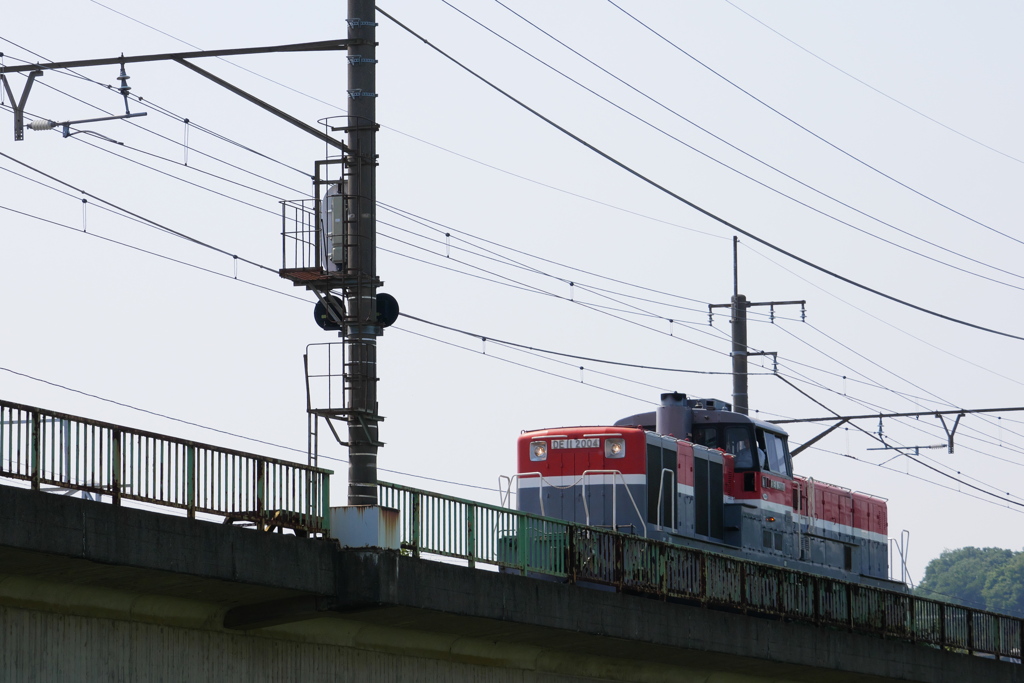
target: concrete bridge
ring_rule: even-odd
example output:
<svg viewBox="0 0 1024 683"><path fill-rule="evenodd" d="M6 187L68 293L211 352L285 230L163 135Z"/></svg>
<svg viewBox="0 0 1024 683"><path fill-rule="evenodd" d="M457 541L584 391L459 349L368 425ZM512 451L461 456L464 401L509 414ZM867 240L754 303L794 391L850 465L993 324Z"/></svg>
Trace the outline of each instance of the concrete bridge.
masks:
<svg viewBox="0 0 1024 683"><path fill-rule="evenodd" d="M0 485L0 506L6 517L0 535L0 681L335 681L339 680L622 681L1024 681L1024 666L839 630L758 617L415 558L394 551L342 549L335 540L269 533Z"/></svg>

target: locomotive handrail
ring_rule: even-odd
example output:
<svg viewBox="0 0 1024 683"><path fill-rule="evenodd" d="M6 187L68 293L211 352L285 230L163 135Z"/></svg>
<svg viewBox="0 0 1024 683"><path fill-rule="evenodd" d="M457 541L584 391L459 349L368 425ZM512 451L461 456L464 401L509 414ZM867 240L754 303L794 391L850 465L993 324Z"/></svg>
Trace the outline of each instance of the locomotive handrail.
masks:
<svg viewBox="0 0 1024 683"><path fill-rule="evenodd" d="M381 504L400 509L401 548L418 558L422 554L464 559L471 567L480 562L528 575L548 575L576 583L608 586L613 589L693 604L882 636L957 652L986 654L1019 663L1024 647L1024 619L919 597L908 592L867 585L745 559L705 549L687 547L602 528L588 526L387 483L377 483Z"/></svg>
<svg viewBox="0 0 1024 683"><path fill-rule="evenodd" d="M638 516L643 534L646 539L647 533L646 523L627 484L621 471L617 470L585 470L580 477L582 491L581 494L583 502L586 519L586 525L590 527L590 516L586 493L586 477L589 475L613 475L612 494L612 529L618 531L617 518L617 497L615 487L615 480L614 476L617 475L622 481L623 486Z"/></svg>
<svg viewBox="0 0 1024 683"><path fill-rule="evenodd" d="M128 499L183 510L192 519L199 513L221 516L225 522L249 522L264 528L291 528L312 534L329 532L329 488L331 471L307 465L262 456L0 400L0 477L27 481L35 491L47 486L109 496L115 506Z"/></svg>
<svg viewBox="0 0 1024 683"><path fill-rule="evenodd" d="M504 507L510 503L511 493L511 487L513 482L523 478L536 476L540 479L539 492L540 515L544 516L543 488L545 476L537 470L533 472L519 473L511 475L499 475L499 484L500 504ZM507 480L508 486L503 490L501 484ZM519 495L518 484L517 485L517 495Z"/></svg>

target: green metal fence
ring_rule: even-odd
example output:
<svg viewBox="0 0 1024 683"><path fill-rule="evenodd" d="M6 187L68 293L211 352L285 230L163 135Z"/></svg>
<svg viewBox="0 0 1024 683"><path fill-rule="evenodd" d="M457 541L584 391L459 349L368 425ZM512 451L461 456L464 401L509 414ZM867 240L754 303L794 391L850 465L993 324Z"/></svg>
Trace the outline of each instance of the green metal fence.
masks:
<svg viewBox="0 0 1024 683"><path fill-rule="evenodd" d="M227 521L252 522L264 528L275 527L290 528L307 533L327 533L329 522L329 470L227 449L21 405L0 401L0 476L28 481L34 489L48 486L112 496L114 504L134 500L185 510L189 518L201 513L224 516Z"/></svg>
<svg viewBox="0 0 1024 683"><path fill-rule="evenodd" d="M873 587L581 525L392 484L379 483L380 505L399 509L402 549L418 557L422 554L465 559L471 567L480 562L526 574L545 575L569 582L608 585L619 590L702 605L867 633L957 651L986 654L1019 661L1024 644L1024 620Z"/></svg>

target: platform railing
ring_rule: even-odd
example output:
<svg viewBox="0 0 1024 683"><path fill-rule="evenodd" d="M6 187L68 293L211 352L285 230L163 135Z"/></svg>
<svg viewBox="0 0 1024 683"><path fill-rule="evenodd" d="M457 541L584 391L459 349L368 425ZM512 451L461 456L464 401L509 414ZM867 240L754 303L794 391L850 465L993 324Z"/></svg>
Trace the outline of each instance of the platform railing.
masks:
<svg viewBox="0 0 1024 683"><path fill-rule="evenodd" d="M399 509L402 550L416 557L433 556L464 559L471 567L481 563L524 574L549 576L572 583L606 585L622 591L709 607L803 622L886 637L954 651L989 655L1019 662L1024 648L1024 619L913 596L908 593L859 584L706 551L563 521L398 485L378 483L380 505Z"/></svg>
<svg viewBox="0 0 1024 683"><path fill-rule="evenodd" d="M250 522L262 528L288 528L307 533L329 532L329 470L242 452L8 402L0 401L0 477L24 480L37 490L45 486L110 496L115 505L132 500L183 510L192 519L199 513L221 516L228 522Z"/></svg>

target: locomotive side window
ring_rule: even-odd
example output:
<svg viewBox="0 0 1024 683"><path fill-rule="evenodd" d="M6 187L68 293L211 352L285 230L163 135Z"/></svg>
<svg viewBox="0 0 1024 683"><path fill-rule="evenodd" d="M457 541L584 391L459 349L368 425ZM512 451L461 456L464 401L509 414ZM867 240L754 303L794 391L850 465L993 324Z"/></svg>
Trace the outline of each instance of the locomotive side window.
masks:
<svg viewBox="0 0 1024 683"><path fill-rule="evenodd" d="M792 476L791 463L783 438L774 433L766 431L759 427L755 429L758 448L758 457L762 470L771 472L786 476Z"/></svg>
<svg viewBox="0 0 1024 683"><path fill-rule="evenodd" d="M724 447L727 453L735 455L735 470L756 468L752 448L751 430L745 426L728 426L724 428L725 443Z"/></svg>
<svg viewBox="0 0 1024 683"><path fill-rule="evenodd" d="M772 471L787 476L792 476L792 465L789 457L785 439L777 434L770 432L764 432L768 449L768 455L771 465Z"/></svg>
<svg viewBox="0 0 1024 683"><path fill-rule="evenodd" d="M714 426L697 426L695 425L693 429L693 437L694 443L713 449L718 449L717 428Z"/></svg>

